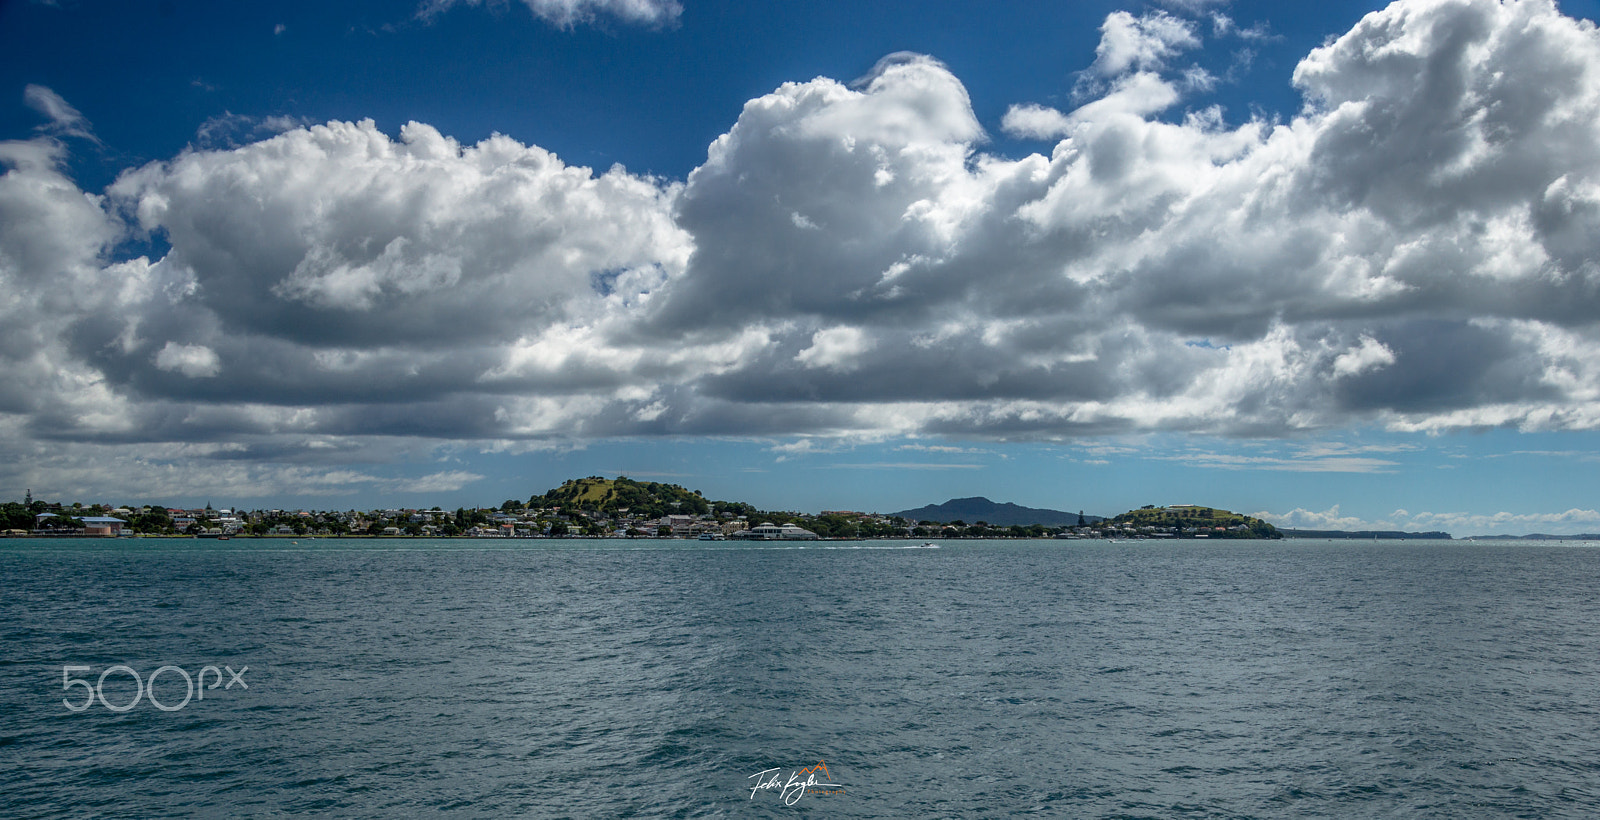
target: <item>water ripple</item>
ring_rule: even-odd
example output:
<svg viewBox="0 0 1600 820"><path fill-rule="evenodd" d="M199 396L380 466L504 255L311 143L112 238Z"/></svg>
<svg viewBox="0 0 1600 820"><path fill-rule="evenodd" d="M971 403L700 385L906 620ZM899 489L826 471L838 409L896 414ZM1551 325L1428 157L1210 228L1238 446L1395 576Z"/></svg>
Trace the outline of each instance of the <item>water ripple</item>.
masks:
<svg viewBox="0 0 1600 820"><path fill-rule="evenodd" d="M819 549L545 542L468 549L459 542L332 542L283 551L240 542L12 542L1 545L0 809L6 816L310 814L353 816L785 817L809 807L839 817L1590 817L1600 814L1600 731L1600 551L1544 545L1485 545L949 543L939 550ZM87 665L90 682L118 663L147 675L159 667L247 666L248 687L216 688L177 711L64 708L63 665ZM793 770L822 762L845 791L784 806L775 791L751 796L752 774L774 767ZM103 684L111 703L130 701L134 682L118 672ZM183 680L162 676L161 702L181 700Z"/></svg>

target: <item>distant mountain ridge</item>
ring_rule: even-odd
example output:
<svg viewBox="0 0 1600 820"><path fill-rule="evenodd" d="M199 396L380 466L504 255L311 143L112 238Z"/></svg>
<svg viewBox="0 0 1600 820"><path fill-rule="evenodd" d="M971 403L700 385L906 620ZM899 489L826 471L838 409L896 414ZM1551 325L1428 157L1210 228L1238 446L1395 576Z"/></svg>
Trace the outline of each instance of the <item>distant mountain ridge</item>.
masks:
<svg viewBox="0 0 1600 820"><path fill-rule="evenodd" d="M1557 534L1532 533L1524 535L1480 535L1468 536L1461 540L1554 540L1558 541L1577 540L1585 540L1589 541L1600 540L1600 533Z"/></svg>
<svg viewBox="0 0 1600 820"><path fill-rule="evenodd" d="M1076 526L1080 513L1049 509L1031 508L1011 503L997 503L981 496L949 500L943 503L888 514L914 521L928 521L947 523L959 520L969 525L982 521L993 526L1030 526L1035 524L1045 526ZM1104 520L1103 516L1083 514L1085 521L1091 524Z"/></svg>

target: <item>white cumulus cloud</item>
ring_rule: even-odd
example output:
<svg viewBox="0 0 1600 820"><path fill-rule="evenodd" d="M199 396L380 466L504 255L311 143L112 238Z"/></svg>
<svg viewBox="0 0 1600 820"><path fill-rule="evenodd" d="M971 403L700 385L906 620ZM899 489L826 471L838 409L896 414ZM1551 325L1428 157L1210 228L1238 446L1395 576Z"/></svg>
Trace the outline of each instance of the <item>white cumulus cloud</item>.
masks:
<svg viewBox="0 0 1600 820"><path fill-rule="evenodd" d="M811 346L797 354L796 361L809 368L826 368L846 372L854 370L853 360L872 346L872 342L861 329L848 327L837 327L818 331L813 335Z"/></svg>
<svg viewBox="0 0 1600 820"><path fill-rule="evenodd" d="M1096 60L1090 70L1103 76L1116 76L1132 70L1156 70L1164 67L1168 59L1200 44L1194 32L1194 23L1157 10L1138 18L1122 10L1108 15L1101 28L1102 38L1096 50Z"/></svg>
<svg viewBox="0 0 1600 820"><path fill-rule="evenodd" d="M170 341L154 355L154 365L161 370L177 372L192 378L208 378L216 376L221 370L220 359L214 351L203 345L185 345Z"/></svg>
<svg viewBox="0 0 1600 820"><path fill-rule="evenodd" d="M1357 347L1339 355L1334 359L1333 370L1336 376L1350 376L1394 363L1395 356L1392 350L1368 336L1361 336Z"/></svg>

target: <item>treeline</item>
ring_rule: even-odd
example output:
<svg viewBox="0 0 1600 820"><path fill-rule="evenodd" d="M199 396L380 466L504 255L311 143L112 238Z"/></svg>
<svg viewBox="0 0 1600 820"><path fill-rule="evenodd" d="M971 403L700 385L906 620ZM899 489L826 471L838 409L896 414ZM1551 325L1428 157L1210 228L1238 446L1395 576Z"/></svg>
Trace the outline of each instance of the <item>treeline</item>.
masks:
<svg viewBox="0 0 1600 820"><path fill-rule="evenodd" d="M35 528L36 516L45 512L50 512L50 506L42 502L34 502L31 506L16 502L6 502L0 505L0 529L9 530L31 530ZM76 525L81 528L82 524L80 520Z"/></svg>
<svg viewBox="0 0 1600 820"><path fill-rule="evenodd" d="M25 503L13 502L0 503L0 530L24 530L67 531L85 529L83 518L111 516L113 508L98 504L85 506L80 503L66 505L31 499ZM160 534L174 534L178 532L165 507L152 505L126 508L131 509L131 513L115 516L127 522L127 529L133 532ZM51 513L50 517L39 519L44 513Z"/></svg>

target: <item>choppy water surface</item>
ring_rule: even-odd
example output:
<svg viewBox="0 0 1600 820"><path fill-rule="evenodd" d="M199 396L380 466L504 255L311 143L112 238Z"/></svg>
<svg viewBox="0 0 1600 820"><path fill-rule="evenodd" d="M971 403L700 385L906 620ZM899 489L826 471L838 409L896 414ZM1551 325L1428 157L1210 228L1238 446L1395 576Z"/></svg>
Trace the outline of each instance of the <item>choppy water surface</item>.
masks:
<svg viewBox="0 0 1600 820"><path fill-rule="evenodd" d="M948 542L941 549L795 548L674 542L0 541L0 815L65 816L1589 817L1600 815L1600 548L1545 544ZM74 713L101 675L119 663L145 677L162 666L249 668L172 712L147 700L115 713L98 700ZM822 781L840 784L785 806L779 788L751 794L767 769L789 773L824 761ZM101 685L105 703L121 708L135 697L133 678L112 671ZM168 708L185 699L181 674L165 671L152 689Z"/></svg>

